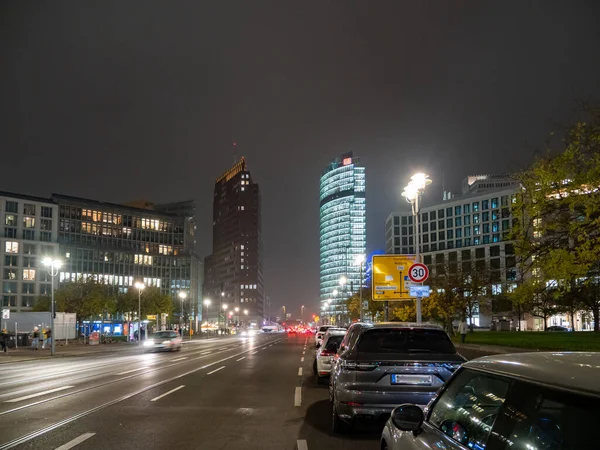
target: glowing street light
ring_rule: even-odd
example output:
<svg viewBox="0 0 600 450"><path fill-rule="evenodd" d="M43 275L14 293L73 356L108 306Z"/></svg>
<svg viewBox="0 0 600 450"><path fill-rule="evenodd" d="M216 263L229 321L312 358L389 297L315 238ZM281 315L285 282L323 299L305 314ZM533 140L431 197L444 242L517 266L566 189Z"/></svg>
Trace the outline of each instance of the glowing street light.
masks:
<svg viewBox="0 0 600 450"><path fill-rule="evenodd" d="M134 285L135 288L138 289L138 345L142 345L141 332L141 293L142 291L145 287L144 283L140 282L136 282Z"/></svg>
<svg viewBox="0 0 600 450"><path fill-rule="evenodd" d="M54 327L54 321L56 313L55 311L54 288L54 280L62 264L61 260L49 257L45 257L42 261L42 264L46 267L51 278L52 283L51 288L51 334L51 355L54 356L55 354L55 341L56 335Z"/></svg>
<svg viewBox="0 0 600 450"><path fill-rule="evenodd" d="M426 173L417 173L412 176L410 181L402 193L402 196L411 204L413 216L414 233L416 240L416 261L420 263L420 236L418 220L420 212L420 203L421 197L424 192L426 187L432 183L432 181ZM422 323L422 312L421 297L417 295L416 304L416 314L417 324Z"/></svg>
<svg viewBox="0 0 600 450"><path fill-rule="evenodd" d="M364 254L360 254L355 256L355 264L359 265L359 301L360 321L364 323L364 310L362 297L363 279L363 265L366 259Z"/></svg>

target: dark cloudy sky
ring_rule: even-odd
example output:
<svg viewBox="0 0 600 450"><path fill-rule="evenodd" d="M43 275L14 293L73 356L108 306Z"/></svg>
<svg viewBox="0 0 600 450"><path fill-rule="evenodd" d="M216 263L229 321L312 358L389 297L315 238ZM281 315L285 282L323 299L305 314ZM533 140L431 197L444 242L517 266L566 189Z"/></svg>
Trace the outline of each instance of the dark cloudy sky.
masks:
<svg viewBox="0 0 600 450"><path fill-rule="evenodd" d="M571 118L577 101L600 98L600 1L400 1L290 1L64 1L32 2L18 0L0 4L0 189L46 196L55 192L116 202L142 198L165 201L194 198L198 201L199 251L204 255L211 252L211 201L214 179L233 162L232 142L238 142L237 156L244 155L262 190L266 286L275 308L284 304L296 314L301 303L316 311L319 288L318 213L318 179L327 162L342 152L354 151L367 167L368 249L382 248L385 216L402 207L401 188L415 168L429 171L435 181L430 190L439 195L443 186L456 189L465 174L513 171L529 161L535 148L543 147L547 134Z"/></svg>

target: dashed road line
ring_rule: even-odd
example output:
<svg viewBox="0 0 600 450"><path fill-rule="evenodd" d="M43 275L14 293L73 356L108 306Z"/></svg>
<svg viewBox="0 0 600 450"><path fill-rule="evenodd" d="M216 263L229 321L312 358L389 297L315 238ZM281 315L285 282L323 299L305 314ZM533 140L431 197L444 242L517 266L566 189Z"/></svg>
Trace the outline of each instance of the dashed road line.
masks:
<svg viewBox="0 0 600 450"><path fill-rule="evenodd" d="M238 362L246 358L245 356L243 357L242 357L236 360L236 362Z"/></svg>
<svg viewBox="0 0 600 450"><path fill-rule="evenodd" d="M61 446L56 448L55 450L68 450L76 446L90 438L94 436L97 433L84 433L76 438Z"/></svg>
<svg viewBox="0 0 600 450"><path fill-rule="evenodd" d="M207 373L207 375L210 375L221 370L225 368L227 366L222 366L212 371Z"/></svg>
<svg viewBox="0 0 600 450"><path fill-rule="evenodd" d="M294 406L298 407L301 406L302 398L301 391L301 387L296 387L295 389L294 402Z"/></svg>
<svg viewBox="0 0 600 450"><path fill-rule="evenodd" d="M307 440L297 440L297 450L308 450Z"/></svg>
<svg viewBox="0 0 600 450"><path fill-rule="evenodd" d="M139 368L133 369L115 374L115 375L120 376L120 375L124 375L138 371L144 370L149 368L148 366L144 366Z"/></svg>
<svg viewBox="0 0 600 450"><path fill-rule="evenodd" d="M298 371L298 376L302 376L303 369L301 366Z"/></svg>
<svg viewBox="0 0 600 450"><path fill-rule="evenodd" d="M168 395L181 389L185 387L185 385L182 385L165 393L154 398L149 401L154 402Z"/></svg>
<svg viewBox="0 0 600 450"><path fill-rule="evenodd" d="M8 400L4 401L7 403L13 403L18 402L45 395L57 392L68 389L73 388L73 386L64 386L56 388L49 390L40 392Z"/></svg>
<svg viewBox="0 0 600 450"><path fill-rule="evenodd" d="M300 361L303 362L304 362L304 357L302 357Z"/></svg>

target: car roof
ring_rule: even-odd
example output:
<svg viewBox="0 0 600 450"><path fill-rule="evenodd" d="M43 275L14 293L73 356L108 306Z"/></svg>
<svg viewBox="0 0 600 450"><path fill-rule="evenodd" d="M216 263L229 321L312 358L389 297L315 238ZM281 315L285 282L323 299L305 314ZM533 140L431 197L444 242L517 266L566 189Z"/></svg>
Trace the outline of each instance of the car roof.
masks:
<svg viewBox="0 0 600 450"><path fill-rule="evenodd" d="M573 391L586 392L600 396L600 353L586 352L538 352L534 353L521 353L487 356L468 361L462 367L482 370L564 389Z"/></svg>
<svg viewBox="0 0 600 450"><path fill-rule="evenodd" d="M420 324L409 322L380 322L378 323L356 323L351 325L366 328L405 328L409 329L414 328L425 329L440 330L444 330L440 325L432 323L424 323Z"/></svg>
<svg viewBox="0 0 600 450"><path fill-rule="evenodd" d="M339 329L335 328L337 329L329 329L326 334L327 335L344 335L348 332L347 331L346 329Z"/></svg>

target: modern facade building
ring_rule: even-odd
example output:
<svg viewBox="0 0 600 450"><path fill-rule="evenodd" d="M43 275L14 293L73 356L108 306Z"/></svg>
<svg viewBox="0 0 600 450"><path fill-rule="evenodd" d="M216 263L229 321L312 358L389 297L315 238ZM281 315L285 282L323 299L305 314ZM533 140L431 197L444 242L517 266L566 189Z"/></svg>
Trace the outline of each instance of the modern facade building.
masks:
<svg viewBox="0 0 600 450"><path fill-rule="evenodd" d="M264 317L264 289L262 251L261 199L259 185L253 181L251 174L247 167L245 159L242 158L216 180L213 201L213 253L205 258L205 273L204 296L212 301L208 311L208 318L212 321L217 321L223 326L225 322L261 325ZM233 311L232 318L228 316Z"/></svg>
<svg viewBox="0 0 600 450"><path fill-rule="evenodd" d="M7 308L16 312L29 310L34 304L38 296L51 295L51 276L41 262L44 257L53 257L59 254L58 237L58 206L47 199L24 195L4 192L0 192L0 223L3 227L1 245L2 257L0 261L2 273L2 308Z"/></svg>
<svg viewBox="0 0 600 450"><path fill-rule="evenodd" d="M366 171L357 158L350 152L334 159L323 172L320 179L320 296L322 311L327 321L336 323L347 320L346 300L352 291L357 291L361 285L361 268L357 261L357 256L366 256Z"/></svg>
<svg viewBox="0 0 600 450"><path fill-rule="evenodd" d="M194 227L194 204L191 200L180 214L160 212L161 206L140 208L57 194L53 194L52 201L57 205L59 222L58 231L58 241L60 245L60 256L64 262L58 278L61 283L92 277L100 282L113 286L116 292L123 292L132 287L136 281L142 281L148 286L159 287L162 293L170 295L179 305L178 292L185 292L188 298L186 312L196 315L201 311L197 306L202 294L202 280L197 277L200 260L194 256Z"/></svg>
<svg viewBox="0 0 600 450"><path fill-rule="evenodd" d="M467 177L463 183L462 193L457 194L445 193L442 202L432 205L422 207L419 217L420 233L421 238L420 247L423 262L429 267L433 277L437 271L467 266L489 270L492 278L491 294L499 294L510 292L516 285L516 259L513 246L509 239L512 223L511 205L518 188L517 182L509 176L501 175L480 175ZM386 221L386 252L398 254L415 254L417 242L414 235L413 218L411 212L390 214ZM487 326L494 317L494 304L492 314L473 318L476 325ZM496 315L503 315L502 306L495 307Z"/></svg>

